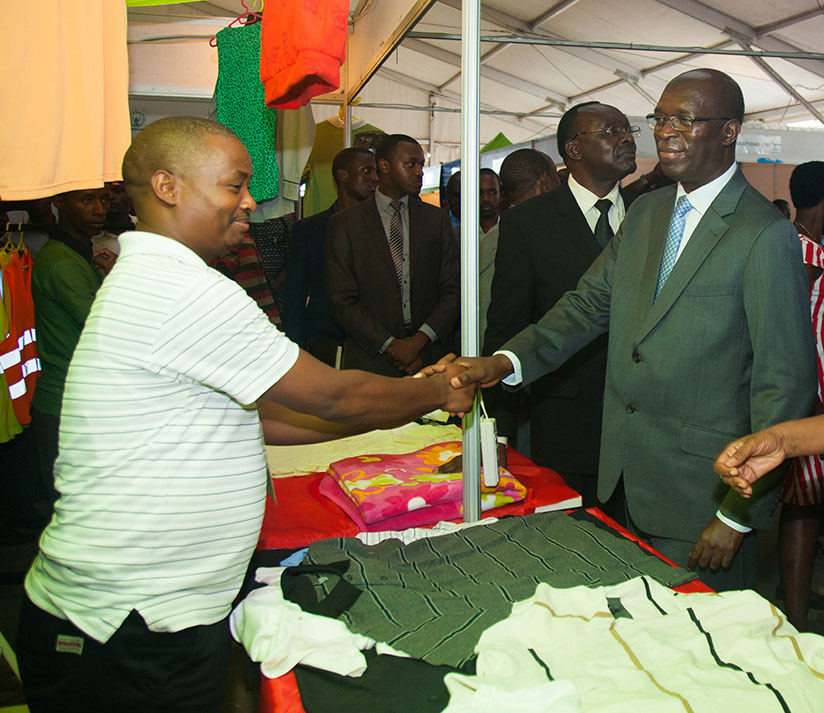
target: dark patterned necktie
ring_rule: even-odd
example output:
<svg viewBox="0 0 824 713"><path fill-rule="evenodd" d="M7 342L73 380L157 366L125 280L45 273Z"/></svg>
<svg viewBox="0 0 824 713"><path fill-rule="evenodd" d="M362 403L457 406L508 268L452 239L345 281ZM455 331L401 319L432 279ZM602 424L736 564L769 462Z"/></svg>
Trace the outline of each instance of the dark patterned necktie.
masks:
<svg viewBox="0 0 824 713"><path fill-rule="evenodd" d="M608 215L609 211L612 206L612 202L607 199L601 199L596 202L595 206L601 214L595 226L594 235L602 251L609 240L614 234L610 224Z"/></svg>
<svg viewBox="0 0 824 713"><path fill-rule="evenodd" d="M400 210L403 203L397 199L389 203L394 212L391 218L389 240L389 245L396 273L397 279L400 285L402 281L403 265L403 231Z"/></svg>

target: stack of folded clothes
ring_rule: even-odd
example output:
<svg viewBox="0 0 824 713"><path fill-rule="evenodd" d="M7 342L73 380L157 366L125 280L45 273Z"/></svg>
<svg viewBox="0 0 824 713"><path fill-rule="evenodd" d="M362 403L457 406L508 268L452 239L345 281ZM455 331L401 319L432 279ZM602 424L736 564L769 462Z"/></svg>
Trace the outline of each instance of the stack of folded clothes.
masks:
<svg viewBox="0 0 824 713"><path fill-rule="evenodd" d="M391 529L399 530L462 517L462 473L436 473L435 469L461 453L461 441L451 441L428 446L411 453L396 455L365 455L348 458L332 463L320 485L320 492L339 506L365 531L373 531ZM494 490L484 490L481 495L481 509L484 511L526 499L527 490L515 477L503 468L499 468L499 484Z"/></svg>

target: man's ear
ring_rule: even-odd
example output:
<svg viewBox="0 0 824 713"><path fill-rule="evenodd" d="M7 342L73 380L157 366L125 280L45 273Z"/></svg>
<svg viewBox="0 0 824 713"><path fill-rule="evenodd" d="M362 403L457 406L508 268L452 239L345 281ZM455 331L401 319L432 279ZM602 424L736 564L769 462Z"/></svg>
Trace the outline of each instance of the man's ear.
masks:
<svg viewBox="0 0 824 713"><path fill-rule="evenodd" d="M339 184L345 184L348 179L348 171L345 169L337 169L335 176L335 182Z"/></svg>
<svg viewBox="0 0 824 713"><path fill-rule="evenodd" d="M388 174L390 170L390 163L385 159L378 159L376 166L378 175L383 174Z"/></svg>
<svg viewBox="0 0 824 713"><path fill-rule="evenodd" d="M179 197L179 192L178 177L171 173L165 170L158 170L151 177L150 182L154 195L163 203L170 206L176 205Z"/></svg>
<svg viewBox="0 0 824 713"><path fill-rule="evenodd" d="M726 122L723 128L723 138L722 145L727 146L734 145L736 142L741 130L741 122L735 119Z"/></svg>
<svg viewBox="0 0 824 713"><path fill-rule="evenodd" d="M564 146L567 159L576 160L581 160L581 152L576 140L570 139L566 141Z"/></svg>

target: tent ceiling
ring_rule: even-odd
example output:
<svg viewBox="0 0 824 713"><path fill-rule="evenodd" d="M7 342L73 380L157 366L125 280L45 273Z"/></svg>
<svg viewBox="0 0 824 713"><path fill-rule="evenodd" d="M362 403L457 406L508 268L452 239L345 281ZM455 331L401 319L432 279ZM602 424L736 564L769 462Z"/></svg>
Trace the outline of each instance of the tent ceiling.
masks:
<svg viewBox="0 0 824 713"><path fill-rule="evenodd" d="M760 63L749 57L666 52L483 42L480 92L482 109L515 112L523 117L483 115L480 136L484 142L502 130L515 142L553 132L560 109L581 101L596 100L613 104L632 116L648 114L667 81L688 68L711 66L733 74L744 90L749 119L787 125L814 118L815 113L824 111L824 59L766 59ZM742 49L817 53L824 30L824 10L817 0L776 0L768 4L747 0L631 0L612 2L593 0L489 0L482 5L481 36L510 36L665 46ZM453 108L459 107L461 42L419 35L423 33L460 34L462 0L436 0L358 95L364 106L356 110L360 117L377 125L395 125L398 115L367 105L392 103ZM244 11L240 0L216 0L179 5L129 10L130 22L191 22L196 19L233 17ZM459 142L460 122L451 114L418 113L415 136L451 146ZM365 13L380 13L384 0L350 0L356 26Z"/></svg>

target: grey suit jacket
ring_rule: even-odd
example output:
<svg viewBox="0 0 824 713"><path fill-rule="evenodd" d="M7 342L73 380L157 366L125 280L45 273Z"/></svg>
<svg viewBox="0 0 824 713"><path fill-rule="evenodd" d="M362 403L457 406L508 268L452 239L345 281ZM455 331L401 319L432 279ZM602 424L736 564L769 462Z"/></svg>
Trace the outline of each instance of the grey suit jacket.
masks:
<svg viewBox="0 0 824 713"><path fill-rule="evenodd" d="M388 337L406 337L400 289L386 237L374 197L332 216L327 234L325 266L328 299L332 317L346 333L343 368L357 368L390 376L402 376L379 351ZM426 322L438 336L437 342L427 345L421 353L424 364L432 363L446 353L453 326L459 315L458 253L447 214L444 210L415 199L409 199L411 332Z"/></svg>
<svg viewBox="0 0 824 713"><path fill-rule="evenodd" d="M574 289L578 281L602 251L568 186L564 184L555 190L539 195L509 209L501 216L498 245L483 353L491 354L530 323L536 322L568 291ZM532 458L539 464L564 472L591 474L597 472L601 431L602 404L606 364L607 338L604 334L573 356L559 368L530 384L530 414ZM519 396L496 386L485 394L486 405L498 423L498 433L512 437L515 433Z"/></svg>
<svg viewBox="0 0 824 713"><path fill-rule="evenodd" d="M781 473L761 480L751 502L743 499L721 484L712 467L714 459L729 440L781 421L810 415L816 392L816 370L808 291L798 238L790 223L762 196L748 184L739 170L718 196L696 228L655 303L653 297L676 187L663 188L641 197L631 207L617 235L569 293L535 325L526 328L504 346L520 357L525 384L562 365L570 356L608 329L609 336L598 495L603 502L611 495L623 474L629 512L638 526L649 534L687 541L696 539L718 508L733 520L757 528L769 527Z"/></svg>

